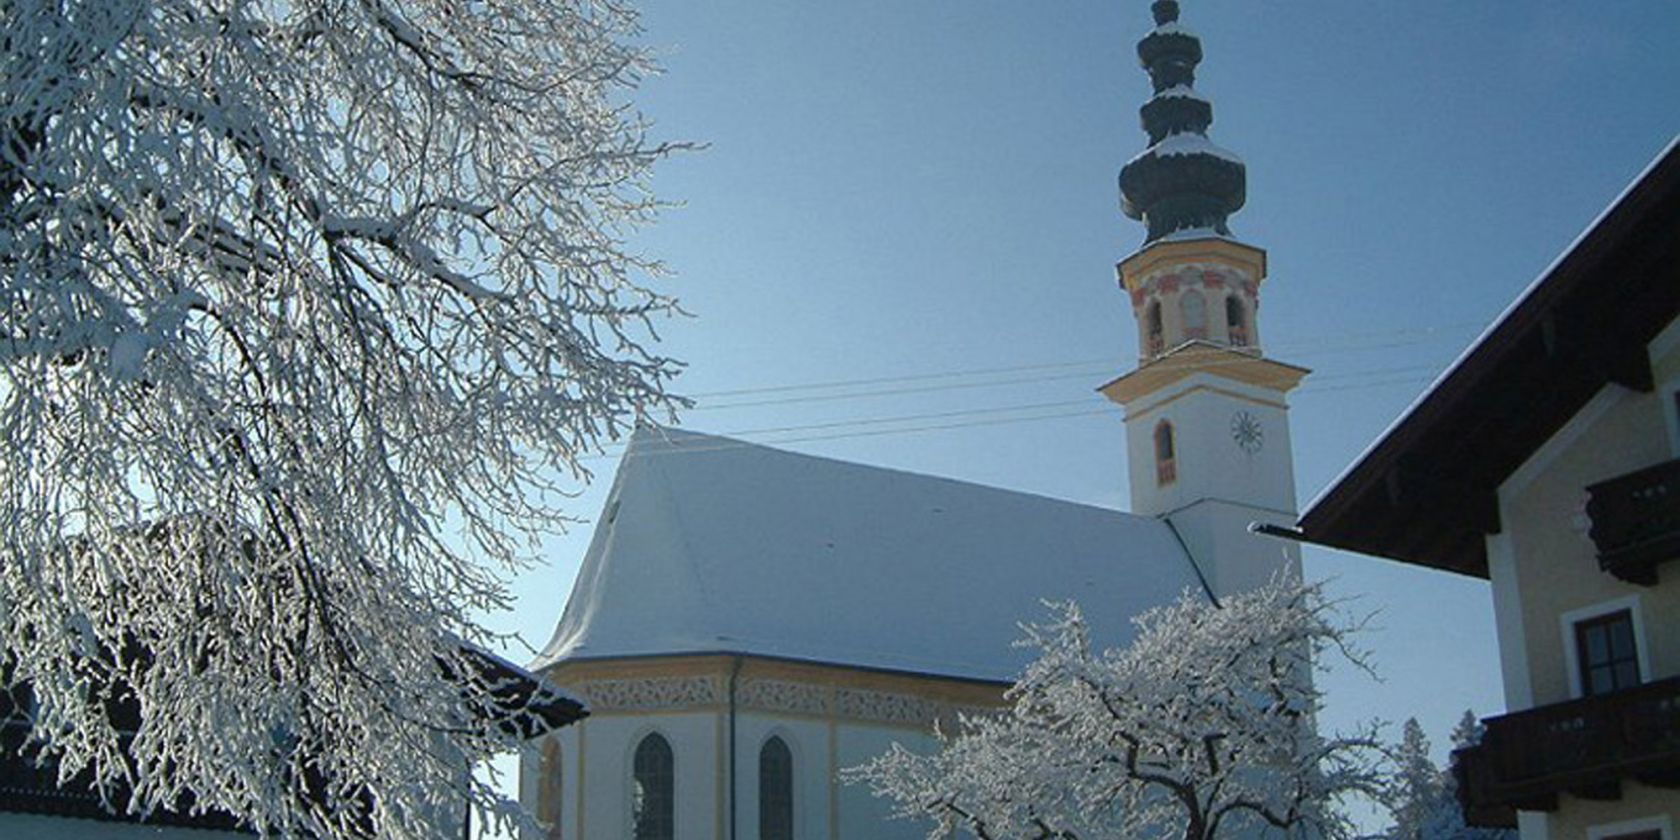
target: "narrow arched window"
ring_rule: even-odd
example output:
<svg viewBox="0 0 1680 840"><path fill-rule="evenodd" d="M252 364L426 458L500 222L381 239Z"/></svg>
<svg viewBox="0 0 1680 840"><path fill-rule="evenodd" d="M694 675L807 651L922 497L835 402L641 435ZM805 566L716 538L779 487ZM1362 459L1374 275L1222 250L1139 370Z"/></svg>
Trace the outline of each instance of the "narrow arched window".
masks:
<svg viewBox="0 0 1680 840"><path fill-rule="evenodd" d="M544 826L545 836L549 840L559 840L562 836L563 796L563 756L559 738L550 736L544 743L539 764L540 776L536 814L537 820Z"/></svg>
<svg viewBox="0 0 1680 840"><path fill-rule="evenodd" d="M1162 419L1156 426L1154 432L1154 443L1157 472L1158 485L1165 485L1176 481L1176 467L1174 453L1173 429L1171 423Z"/></svg>
<svg viewBox="0 0 1680 840"><path fill-rule="evenodd" d="M791 751L781 738L773 736L764 743L759 756L759 840L793 840L793 763Z"/></svg>
<svg viewBox="0 0 1680 840"><path fill-rule="evenodd" d="M1185 339L1204 339L1208 336L1207 305L1204 295L1198 290L1191 289L1185 291L1180 298L1180 305L1183 322L1183 331Z"/></svg>
<svg viewBox="0 0 1680 840"><path fill-rule="evenodd" d="M667 740L655 732L646 736L637 747L633 759L632 812L634 840L672 840L674 832L674 764L672 750Z"/></svg>
<svg viewBox="0 0 1680 840"><path fill-rule="evenodd" d="M1164 329L1160 302L1156 300L1151 300L1146 310L1146 316L1147 354L1151 357L1160 355L1164 350Z"/></svg>
<svg viewBox="0 0 1680 840"><path fill-rule="evenodd" d="M1233 294L1225 299L1227 333L1229 342L1233 346L1246 346L1250 344L1247 326L1245 308L1241 300Z"/></svg>

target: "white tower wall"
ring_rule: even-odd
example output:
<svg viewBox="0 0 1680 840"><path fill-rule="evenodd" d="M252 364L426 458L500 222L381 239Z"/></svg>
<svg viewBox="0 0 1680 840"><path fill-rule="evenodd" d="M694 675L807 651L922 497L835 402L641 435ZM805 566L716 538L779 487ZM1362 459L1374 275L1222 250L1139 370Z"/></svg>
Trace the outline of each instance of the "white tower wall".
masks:
<svg viewBox="0 0 1680 840"><path fill-rule="evenodd" d="M1222 597L1266 584L1279 574L1300 575L1299 548L1248 532L1250 523L1293 524L1297 506L1286 396L1308 371L1265 358L1259 346L1259 290L1267 272L1265 252L1225 237L1207 237L1152 243L1117 266L1140 328L1140 366L1102 388L1104 394L1124 407L1132 508L1136 513L1165 518L1173 527L1211 592ZM1186 329L1182 300L1192 294L1205 301L1202 329ZM1152 336L1157 306L1161 313L1159 342Z"/></svg>
<svg viewBox="0 0 1680 840"><path fill-rule="evenodd" d="M1219 499L1293 515L1296 502L1287 411L1282 394L1231 381L1200 372L1126 406L1129 479L1133 512L1156 516L1171 513L1202 499ZM1164 421L1173 426L1175 446L1175 481L1159 482L1153 442L1157 425ZM1237 437L1243 414L1258 432L1259 440L1245 444L1251 437Z"/></svg>

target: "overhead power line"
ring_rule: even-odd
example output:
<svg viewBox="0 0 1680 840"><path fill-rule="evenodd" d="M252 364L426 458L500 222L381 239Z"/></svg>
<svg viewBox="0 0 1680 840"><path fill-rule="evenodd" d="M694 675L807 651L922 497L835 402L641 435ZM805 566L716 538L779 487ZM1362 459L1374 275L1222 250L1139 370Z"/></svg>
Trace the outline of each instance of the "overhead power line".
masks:
<svg viewBox="0 0 1680 840"><path fill-rule="evenodd" d="M829 402L867 398L965 390L1094 378L1091 374L1081 372L1044 376L950 383L828 394L815 394L712 405L702 403L691 407L689 411L710 411L806 403ZM1185 369L1205 370L1215 368L1248 364L1253 358L1237 358L1211 362L1204 358L1192 360L1180 360L1168 358L1154 363L1153 368L1163 372ZM1317 381L1342 379L1350 377L1436 370L1433 365L1416 365L1412 366L1320 376Z"/></svg>
<svg viewBox="0 0 1680 840"><path fill-rule="evenodd" d="M1118 373L1117 360L1109 358L900 375L895 376L785 384L689 394L698 403L689 410L719 410L796 403L833 401L858 397L888 396L950 390L962 390L1093 377ZM1480 325L1472 322L1467 323L1351 336L1360 340L1337 345L1321 341L1301 343L1302 352L1288 353L1289 344L1279 345L1284 351L1271 358L1289 357L1307 359L1330 354L1417 345L1446 330ZM1021 373L1089 368L1090 372L1072 372L1045 376L1017 377L941 383L941 380L956 380ZM767 399L717 403L706 402L710 399L779 394L786 395ZM900 388L880 388L859 391L850 389L918 382L931 384ZM797 394L802 391L829 391L839 389L842 393ZM1155 364L1174 364L1174 360L1169 359ZM1412 336L1406 340L1394 340L1402 336ZM1229 363L1241 364L1240 358Z"/></svg>
<svg viewBox="0 0 1680 840"><path fill-rule="evenodd" d="M883 417L869 417L817 423L720 432L721 437L750 438L801 432L823 432L818 434L725 442L705 447L683 448L683 453L725 450L754 445L771 445L930 432L972 427L1026 423L1110 414L1117 410L1113 405L1094 404L1094 399L996 406L942 412L920 413ZM1301 388L1295 396L1362 390L1430 382L1433 376L1394 376L1401 372L1433 368L1429 366L1413 366L1361 373L1375 377L1350 384ZM964 421L881 429L869 429L864 427L970 417ZM990 415L1050 410L1059 408L1070 410L1019 417L994 417ZM596 455L586 456L590 460L615 457L622 454L624 446L617 446ZM672 451L660 450L650 454L678 454Z"/></svg>

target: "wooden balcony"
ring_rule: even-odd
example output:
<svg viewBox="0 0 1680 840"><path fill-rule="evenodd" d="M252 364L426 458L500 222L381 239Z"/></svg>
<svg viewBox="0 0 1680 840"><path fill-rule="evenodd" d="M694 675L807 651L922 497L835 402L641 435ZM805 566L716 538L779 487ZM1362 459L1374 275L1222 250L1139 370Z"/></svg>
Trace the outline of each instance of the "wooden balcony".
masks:
<svg viewBox="0 0 1680 840"><path fill-rule="evenodd" d="M1550 705L1485 720L1487 729L1482 744L1453 754L1460 799L1470 824L1491 827L1514 827L1516 810L1555 811L1560 793L1588 799L1619 800L1622 784L1630 780L1661 787L1680 787L1680 676L1645 684L1619 692Z"/></svg>
<svg viewBox="0 0 1680 840"><path fill-rule="evenodd" d="M1588 487L1589 498L1587 511L1592 523L1590 534L1598 550L1599 563L1602 569L1628 582L1649 586L1657 583L1657 565L1680 555L1680 459L1666 462Z"/></svg>

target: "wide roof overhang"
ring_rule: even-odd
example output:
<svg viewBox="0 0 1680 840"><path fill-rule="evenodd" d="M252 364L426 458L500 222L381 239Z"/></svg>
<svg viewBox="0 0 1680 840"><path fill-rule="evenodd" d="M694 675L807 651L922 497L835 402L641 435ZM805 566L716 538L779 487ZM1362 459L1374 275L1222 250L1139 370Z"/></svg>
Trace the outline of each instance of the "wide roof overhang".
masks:
<svg viewBox="0 0 1680 840"><path fill-rule="evenodd" d="M1676 140L1390 429L1310 505L1298 522L1298 539L1481 578L1489 577L1483 537L1502 530L1496 493L1507 478L1608 384L1649 392L1654 383L1646 345L1680 313L1680 141Z"/></svg>

